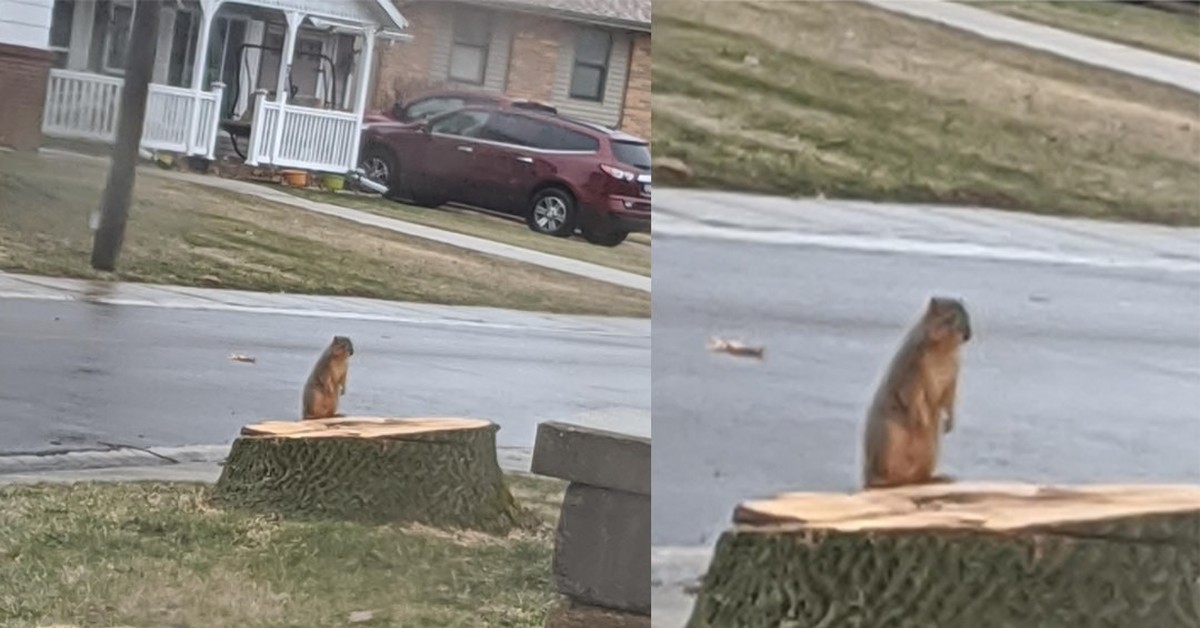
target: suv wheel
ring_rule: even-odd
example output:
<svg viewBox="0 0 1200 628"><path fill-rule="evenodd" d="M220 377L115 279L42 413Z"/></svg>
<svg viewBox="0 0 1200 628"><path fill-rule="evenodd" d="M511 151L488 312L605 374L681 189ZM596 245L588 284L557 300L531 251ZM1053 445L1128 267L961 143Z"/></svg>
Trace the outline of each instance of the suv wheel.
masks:
<svg viewBox="0 0 1200 628"><path fill-rule="evenodd" d="M567 192L559 188L548 188L540 192L533 197L526 219L529 227L536 232L558 237L568 237L574 233L577 219L577 209L575 199Z"/></svg>
<svg viewBox="0 0 1200 628"><path fill-rule="evenodd" d="M388 187L385 197L396 192L399 175L398 163L392 154L387 149L377 146L371 146L365 152L359 166L363 171L368 179Z"/></svg>
<svg viewBox="0 0 1200 628"><path fill-rule="evenodd" d="M585 240L593 244L608 247L614 247L625 241L629 234L629 232L621 229L613 228L598 230L584 230L583 235Z"/></svg>

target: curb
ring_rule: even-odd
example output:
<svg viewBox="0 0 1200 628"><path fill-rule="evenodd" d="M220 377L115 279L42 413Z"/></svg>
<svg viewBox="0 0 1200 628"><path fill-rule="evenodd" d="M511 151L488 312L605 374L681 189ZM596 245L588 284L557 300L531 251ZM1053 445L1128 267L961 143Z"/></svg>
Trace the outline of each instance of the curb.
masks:
<svg viewBox="0 0 1200 628"><path fill-rule="evenodd" d="M118 448L107 450L69 451L58 453L0 456L0 475L72 470L80 470L119 467L139 467L158 466L185 463L218 463L224 460L230 449L230 445L200 445L196 446L136 448Z"/></svg>
<svg viewBox="0 0 1200 628"><path fill-rule="evenodd" d="M222 463L230 450L231 445L195 445L193 446L137 448L118 448L107 450L68 451L59 453L0 456L0 475L132 467L148 467L192 463ZM506 472L530 472L532 449L521 447L496 447L499 466Z"/></svg>

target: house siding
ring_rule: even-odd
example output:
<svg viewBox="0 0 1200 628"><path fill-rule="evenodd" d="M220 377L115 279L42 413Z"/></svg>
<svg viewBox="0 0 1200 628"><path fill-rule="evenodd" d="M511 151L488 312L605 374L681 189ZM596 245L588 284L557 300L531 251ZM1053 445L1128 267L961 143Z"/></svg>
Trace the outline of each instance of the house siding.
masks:
<svg viewBox="0 0 1200 628"><path fill-rule="evenodd" d="M572 26L564 30L560 46L560 52L554 79L551 101L562 114L609 126L617 126L621 120L626 78L628 74L631 43L627 34L619 31L612 31L612 45L602 103L569 97L569 92L575 57L575 47L581 27Z"/></svg>
<svg viewBox="0 0 1200 628"><path fill-rule="evenodd" d="M619 128L648 139L650 131L651 53L650 34L615 30L603 103L570 98L569 92L577 34L583 26L557 18L517 12L497 12L483 89L504 93L511 97L532 99L553 104L564 114ZM373 91L372 110L384 110L424 89L454 84L448 79L455 3L416 2L401 5L410 23L411 42L393 45L381 52Z"/></svg>
<svg viewBox="0 0 1200 628"><path fill-rule="evenodd" d="M42 50L48 50L53 6L53 0L0 0L0 44L7 44L13 46L20 46Z"/></svg>

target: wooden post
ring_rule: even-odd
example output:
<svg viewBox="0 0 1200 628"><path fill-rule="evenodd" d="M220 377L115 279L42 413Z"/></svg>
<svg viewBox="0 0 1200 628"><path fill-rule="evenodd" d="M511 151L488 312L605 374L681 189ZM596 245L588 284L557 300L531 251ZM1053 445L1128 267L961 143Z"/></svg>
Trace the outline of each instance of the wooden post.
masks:
<svg viewBox="0 0 1200 628"><path fill-rule="evenodd" d="M126 65L126 74L122 92L117 134L105 190L101 201L99 224L94 236L91 264L95 270L114 271L123 241L133 188L151 75L157 46L157 35L161 5L157 0L143 1L136 5Z"/></svg>

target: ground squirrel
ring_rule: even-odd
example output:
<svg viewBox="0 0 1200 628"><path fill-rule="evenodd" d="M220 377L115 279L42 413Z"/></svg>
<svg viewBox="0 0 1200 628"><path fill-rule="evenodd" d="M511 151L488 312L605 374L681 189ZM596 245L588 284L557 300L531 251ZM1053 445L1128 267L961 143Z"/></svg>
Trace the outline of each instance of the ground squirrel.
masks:
<svg viewBox="0 0 1200 628"><path fill-rule="evenodd" d="M350 338L343 336L336 336L319 358L304 386L302 406L302 420L330 418L342 416L337 413L340 396L344 395L348 368L348 359L355 352Z"/></svg>
<svg viewBox="0 0 1200 628"><path fill-rule="evenodd" d="M947 476L934 475L942 434L953 430L957 382L960 368L959 348L971 338L970 318L962 302L953 298L932 297L919 322L909 331L876 392L866 417L863 480L865 488L874 488L952 480Z"/></svg>

